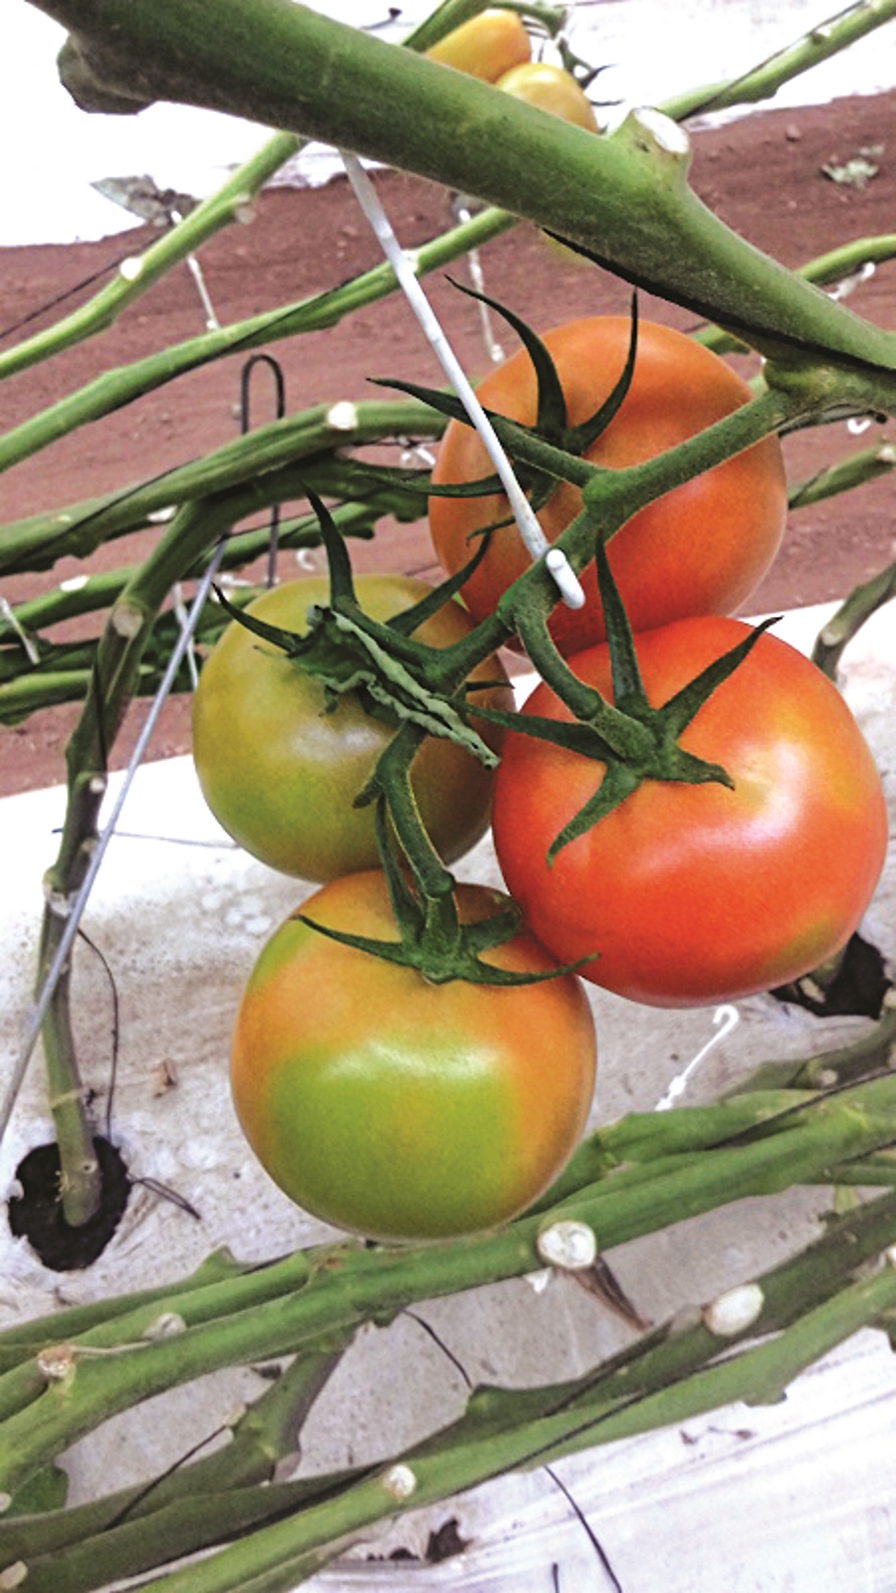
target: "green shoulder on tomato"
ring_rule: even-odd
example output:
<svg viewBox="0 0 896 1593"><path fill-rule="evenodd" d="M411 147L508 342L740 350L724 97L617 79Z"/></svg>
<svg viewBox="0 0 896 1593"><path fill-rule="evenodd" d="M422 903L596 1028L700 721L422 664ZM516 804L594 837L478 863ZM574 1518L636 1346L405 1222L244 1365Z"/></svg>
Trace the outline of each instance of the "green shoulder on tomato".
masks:
<svg viewBox="0 0 896 1593"><path fill-rule="evenodd" d="M351 692L329 708L321 683L235 620L224 632L202 670L193 705L192 727L194 764L206 802L224 829L253 856L279 871L316 882L378 864L373 808L352 806L396 728L368 714ZM411 770L412 785L424 823L444 860L450 864L481 839L489 824L493 773L472 754L446 738L428 737L416 754ZM277 627L304 634L310 606L327 604L330 587L325 577L308 576L274 587L251 603L246 611ZM420 600L430 588L410 577L361 575L354 581L359 604L374 619L385 621ZM458 602L449 602L414 632L414 639L443 648L469 633L472 622ZM494 656L474 670L471 679L495 682L476 697L490 707L512 708L512 695L502 666ZM499 747L502 733L477 723L485 743Z"/></svg>
<svg viewBox="0 0 896 1593"><path fill-rule="evenodd" d="M435 985L411 969L338 943L291 917L274 933L257 960L243 995L234 1031L231 1070L234 1103L249 1144L270 1176L298 1206L334 1225L379 1239L434 1239L482 1230L504 1223L536 1199L562 1170L587 1121L595 1080L596 1042L590 1006L579 980L571 973L529 984L500 987L457 980ZM397 939L385 878L375 870L337 880L313 895L301 909L311 920L339 931L380 939ZM528 933L520 930L511 940L482 954L484 960L516 973L539 974L552 968L551 959ZM456 898L461 921L476 922L506 905L506 898L483 886L460 886Z"/></svg>

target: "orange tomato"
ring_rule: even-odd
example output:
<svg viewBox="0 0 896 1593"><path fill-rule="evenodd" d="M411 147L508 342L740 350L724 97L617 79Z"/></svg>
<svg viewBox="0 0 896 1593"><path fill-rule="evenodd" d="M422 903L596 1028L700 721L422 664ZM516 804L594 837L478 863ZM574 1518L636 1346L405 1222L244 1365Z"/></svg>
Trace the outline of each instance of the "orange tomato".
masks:
<svg viewBox="0 0 896 1593"><path fill-rule="evenodd" d="M609 542L609 561L634 630L640 632L688 615L732 612L747 599L775 557L783 534L788 503L780 442L772 435L733 458L671 490L633 516ZM618 468L646 461L733 412L751 397L750 389L721 358L675 329L641 320L632 383L617 413L585 454L596 465ZM606 399L625 365L631 328L626 316L602 316L574 321L541 334L561 380L570 426L586 421ZM477 529L507 519L508 505L502 494L480 497L437 496L429 499L429 523L435 551L446 572L455 573L469 558ZM531 562L514 524L496 528L483 561L463 587L464 602L478 621L492 612L501 594ZM537 418L537 381L528 352L522 350L492 371L476 389L484 407L531 426ZM446 430L432 478L436 484L465 483L487 476L492 467L475 431L453 420ZM567 655L605 639L603 618L593 562L582 573L588 601L582 610L555 609L549 625L557 645ZM579 489L562 482L537 514L546 536L553 542L582 507Z"/></svg>
<svg viewBox="0 0 896 1593"><path fill-rule="evenodd" d="M595 1083L596 1041L590 1006L580 981L572 974L506 987L454 980L436 985L412 969L338 943L291 917L271 936L248 979L234 1030L231 1071L234 1104L249 1144L270 1176L298 1206L339 1227L380 1239L433 1239L474 1232L504 1223L535 1200L562 1170L585 1127ZM311 921L346 932L379 939L397 939L385 876L367 871L328 884L302 908ZM483 959L504 969L537 974L553 966L534 938L521 929L510 941L483 953ZM462 921L476 922L507 903L505 897L483 886L458 886L456 900Z"/></svg>
<svg viewBox="0 0 896 1593"><path fill-rule="evenodd" d="M488 8L451 32L424 53L428 58L493 84L512 68L530 60L529 36L519 14L498 8Z"/></svg>
<svg viewBox="0 0 896 1593"><path fill-rule="evenodd" d="M528 61L513 68L502 76L496 83L497 88L545 112L590 131L597 132L598 126L592 105L574 77L562 67L543 62Z"/></svg>

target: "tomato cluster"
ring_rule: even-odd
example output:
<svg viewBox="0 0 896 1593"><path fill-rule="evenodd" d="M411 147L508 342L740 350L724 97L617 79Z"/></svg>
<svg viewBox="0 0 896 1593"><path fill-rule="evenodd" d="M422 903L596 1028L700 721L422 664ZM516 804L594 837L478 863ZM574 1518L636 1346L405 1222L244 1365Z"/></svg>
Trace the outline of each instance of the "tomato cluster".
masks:
<svg viewBox="0 0 896 1593"><path fill-rule="evenodd" d="M832 683L809 661L767 632L757 636L729 613L744 602L773 558L783 531L786 495L780 447L773 436L669 492L632 517L611 541L599 586L594 564L584 569L585 609L556 608L550 620L562 671L596 702L615 705L653 739L640 771L627 753L624 791L590 827L582 822L618 769L618 755L543 682L513 722L507 676L494 656L474 670L467 716L501 757L496 776L454 740L429 735L413 757L410 801L445 863L463 855L492 821L496 856L524 923L493 933L508 900L483 887L456 886L452 932L478 947L475 977L420 958L402 914L426 915L388 856L389 834L357 800L400 722L353 674L339 694L276 645L234 622L204 667L194 705L194 761L209 804L227 830L257 857L280 870L326 884L269 939L248 979L236 1022L232 1055L233 1100L248 1140L268 1173L299 1206L333 1224L381 1240L444 1238L501 1224L533 1202L564 1167L586 1123L594 1085L597 1041L581 977L638 1002L675 1007L734 999L794 980L838 952L859 922L878 881L887 843L887 816L876 768L855 722ZM641 324L629 387L586 457L611 469L645 461L735 412L751 394L722 360L668 327ZM463 591L412 634L437 649L467 637L529 563L500 495L430 498L431 537L448 572L460 572L481 527L497 525ZM630 327L622 317L578 321L545 334L572 428L605 403L627 359ZM269 591L248 609L254 619L301 636L328 602L327 582L306 578ZM539 413L538 383L526 351L480 384L485 406L532 427ZM432 479L438 484L469 483L488 475L488 461L470 428L451 423ZM429 588L403 577L361 577L355 584L361 610L380 623L415 605ZM559 536L582 505L574 488L561 483L538 508L548 538ZM618 589L636 637L613 620L608 642L602 602ZM711 676L715 688L694 699L693 682ZM739 649L737 668L718 671L718 661Z"/></svg>

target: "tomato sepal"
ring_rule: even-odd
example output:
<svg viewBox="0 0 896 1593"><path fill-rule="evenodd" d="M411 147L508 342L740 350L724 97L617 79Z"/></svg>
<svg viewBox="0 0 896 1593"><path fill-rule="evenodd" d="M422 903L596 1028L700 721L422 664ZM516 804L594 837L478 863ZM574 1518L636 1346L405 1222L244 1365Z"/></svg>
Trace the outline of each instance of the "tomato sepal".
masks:
<svg viewBox="0 0 896 1593"><path fill-rule="evenodd" d="M734 782L723 765L694 755L677 745L680 736L716 689L736 671L777 617L771 617L750 630L743 640L707 666L661 707L651 707L642 681L634 636L601 539L595 549L598 588L604 613L614 701L612 705L575 675L575 657L567 663L556 649L545 627L540 630L541 650L535 649L544 679L575 716L572 723L526 714L511 728L600 762L604 769L596 792L556 834L545 855L550 866L561 849L581 837L631 796L646 779L692 785L717 783L734 790ZM526 640L525 624L520 635Z"/></svg>
<svg viewBox="0 0 896 1593"><path fill-rule="evenodd" d="M437 985L459 980L474 984L508 987L539 983L576 973L586 964L593 962L595 953L566 964L539 971L516 972L482 961L477 952L508 942L519 927L520 915L518 910L512 914L505 910L486 921L489 932L482 934L482 925L460 926L457 941L451 949L441 947L436 957L425 943L425 930L416 938L405 933L401 924L402 939L394 941L358 935L326 926L301 913L293 915L298 922L336 942L392 963L416 969L427 982ZM480 934L470 934L470 930L479 930Z"/></svg>
<svg viewBox="0 0 896 1593"><path fill-rule="evenodd" d="M454 288L495 311L517 334L529 355L536 374L537 384L537 409L534 430L546 440L562 446L567 429L567 406L561 383L554 363L544 342L525 320L496 299L472 287L449 277L449 281Z"/></svg>
<svg viewBox="0 0 896 1593"><path fill-rule="evenodd" d="M302 635L279 628L233 607L220 591L217 596L229 614L262 639L279 648L305 672L319 679L334 703L349 692L358 697L372 717L385 718L395 724L409 720L428 734L450 739L477 758L487 769L497 767L498 758L480 736L468 725L451 698L429 689L389 648L391 639L385 626L377 626L358 611L360 622L332 607L316 607L310 611L308 632ZM408 659L419 657L421 651L411 642L405 643ZM395 646L401 650L403 639L400 632L394 631ZM375 633L387 631L382 646Z"/></svg>

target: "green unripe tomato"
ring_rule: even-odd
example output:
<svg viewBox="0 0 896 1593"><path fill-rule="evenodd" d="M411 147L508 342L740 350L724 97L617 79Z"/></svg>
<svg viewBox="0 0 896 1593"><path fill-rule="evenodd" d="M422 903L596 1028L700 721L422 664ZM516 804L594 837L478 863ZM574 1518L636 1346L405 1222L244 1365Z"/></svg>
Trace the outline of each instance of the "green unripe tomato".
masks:
<svg viewBox="0 0 896 1593"><path fill-rule="evenodd" d="M194 701L192 723L194 764L205 799L221 826L252 855L281 872L319 882L378 864L373 807L353 808L352 803L367 781L396 728L367 714L354 694L347 694L328 712L322 685L235 620L224 632L202 670ZM445 738L427 737L412 765L412 786L424 822L443 859L449 863L466 853L487 830L493 775L474 755ZM248 612L273 625L299 633L306 631L309 606L327 604L329 589L326 577L303 577L269 590L249 605ZM384 621L420 600L429 589L422 581L399 576L361 575L354 581L360 606L373 618ZM468 634L473 623L457 602L450 602L413 634L417 639L442 648ZM470 677L500 682L476 698L495 708L512 709L512 696L503 667L490 657ZM501 733L479 723L484 741L497 748Z"/></svg>

